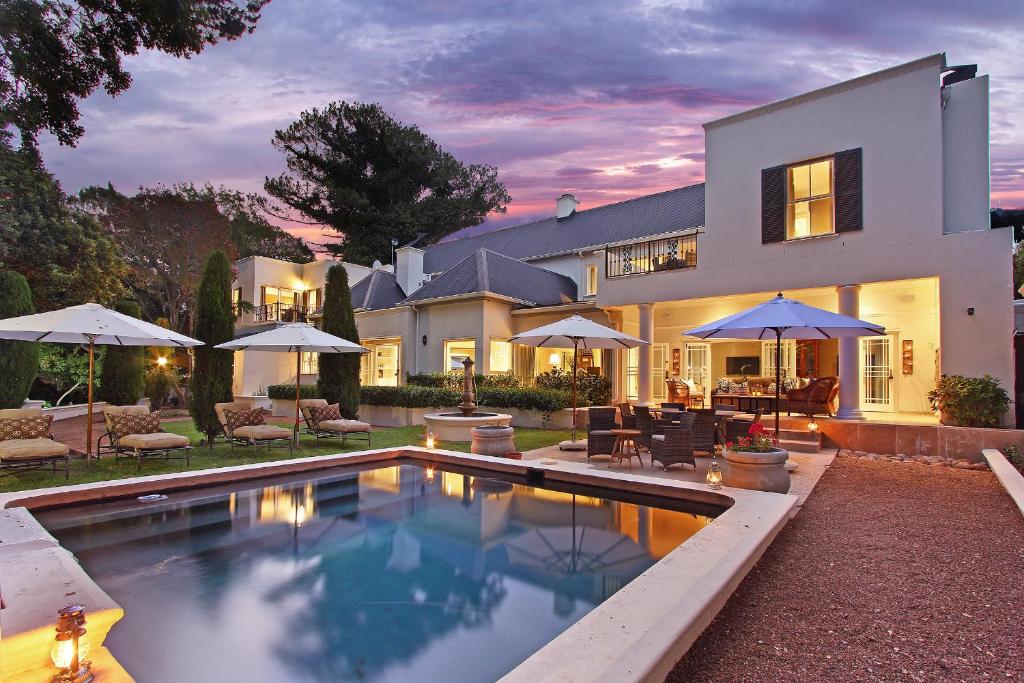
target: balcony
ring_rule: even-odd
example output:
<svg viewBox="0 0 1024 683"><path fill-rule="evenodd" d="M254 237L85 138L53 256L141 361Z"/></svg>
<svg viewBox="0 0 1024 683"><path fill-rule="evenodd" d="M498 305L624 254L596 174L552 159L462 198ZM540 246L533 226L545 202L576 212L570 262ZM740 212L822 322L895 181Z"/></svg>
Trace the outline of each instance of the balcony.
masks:
<svg viewBox="0 0 1024 683"><path fill-rule="evenodd" d="M275 322L308 322L309 315L314 311L309 307L287 303L274 303L261 305L254 308L254 319L256 323Z"/></svg>
<svg viewBox="0 0 1024 683"><path fill-rule="evenodd" d="M606 277L610 278L697 267L697 235L692 235L681 236L615 246L606 248Z"/></svg>

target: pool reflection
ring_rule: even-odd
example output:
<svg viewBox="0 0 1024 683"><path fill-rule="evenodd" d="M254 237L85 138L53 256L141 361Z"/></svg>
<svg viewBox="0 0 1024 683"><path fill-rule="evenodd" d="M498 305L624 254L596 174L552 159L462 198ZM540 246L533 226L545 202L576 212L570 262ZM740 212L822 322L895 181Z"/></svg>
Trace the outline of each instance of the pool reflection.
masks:
<svg viewBox="0 0 1024 683"><path fill-rule="evenodd" d="M700 515L404 464L226 493L178 494L160 504L80 507L40 514L41 520L125 610L125 617L112 631L106 643L130 673L145 681L244 679L254 681L424 680L481 681L500 677L711 521Z"/></svg>

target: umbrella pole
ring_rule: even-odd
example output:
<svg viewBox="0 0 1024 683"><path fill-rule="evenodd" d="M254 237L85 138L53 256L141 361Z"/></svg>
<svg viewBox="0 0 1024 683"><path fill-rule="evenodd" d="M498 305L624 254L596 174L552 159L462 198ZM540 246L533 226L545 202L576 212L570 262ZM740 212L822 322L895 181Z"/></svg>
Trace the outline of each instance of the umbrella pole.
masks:
<svg viewBox="0 0 1024 683"><path fill-rule="evenodd" d="M574 443L576 440L577 414L577 356L579 340L574 338L574 349L572 367L573 378L572 389L572 400L573 404L572 423L572 432L571 439Z"/></svg>
<svg viewBox="0 0 1024 683"><path fill-rule="evenodd" d="M295 418L293 430L293 438L296 444L298 444L298 438L300 422L300 391L301 369L301 359L302 353L301 349L297 351L297 367L296 382L295 405Z"/></svg>
<svg viewBox="0 0 1024 683"><path fill-rule="evenodd" d="M776 350L776 359L775 406L775 424L774 431L776 440L778 440L779 434L780 409L781 387L781 328L776 328L777 341Z"/></svg>
<svg viewBox="0 0 1024 683"><path fill-rule="evenodd" d="M87 413L86 442L86 459L88 463L92 456L91 448L93 428L93 386L94 364L94 349L95 343L93 338L90 338L88 350L88 364Z"/></svg>

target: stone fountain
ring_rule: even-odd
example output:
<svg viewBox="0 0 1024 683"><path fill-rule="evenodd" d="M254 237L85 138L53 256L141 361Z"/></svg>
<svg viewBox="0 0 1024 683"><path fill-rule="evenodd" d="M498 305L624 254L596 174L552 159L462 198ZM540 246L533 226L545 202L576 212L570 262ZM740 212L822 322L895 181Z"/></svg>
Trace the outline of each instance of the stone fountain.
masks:
<svg viewBox="0 0 1024 683"><path fill-rule="evenodd" d="M463 391L458 408L460 412L445 412L429 413L423 416L427 432L433 434L439 441L469 442L473 440L471 430L476 427L487 426L498 426L509 427L512 415L477 411L474 373L473 372L474 361L467 357L462 361L463 369Z"/></svg>

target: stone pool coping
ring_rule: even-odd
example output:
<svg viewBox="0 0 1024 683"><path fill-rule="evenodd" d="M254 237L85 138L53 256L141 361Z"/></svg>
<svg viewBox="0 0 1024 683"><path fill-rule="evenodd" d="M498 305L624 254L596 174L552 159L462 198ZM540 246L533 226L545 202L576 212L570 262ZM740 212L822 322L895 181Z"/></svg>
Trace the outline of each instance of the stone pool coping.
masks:
<svg viewBox="0 0 1024 683"><path fill-rule="evenodd" d="M1024 516L1024 477L1009 461L1001 451L994 449L984 449L981 453L992 471L1020 511Z"/></svg>
<svg viewBox="0 0 1024 683"><path fill-rule="evenodd" d="M407 446L159 475L0 494L0 573L3 577L6 608L0 614L3 637L0 650L6 676L24 676L23 680L44 680L56 611L73 599L87 604L92 647L99 651L108 631L123 615L122 609L93 582L72 557L30 514L33 509L242 481L343 466L377 463L403 458L523 475L529 470L540 470L550 482L588 485L710 504L726 509L716 520L682 544L507 674L502 681L661 681L709 623L787 521L798 497L728 488L712 491L702 484L610 470L578 470L558 462L520 461L412 446ZM23 588L11 593L12 584Z"/></svg>

